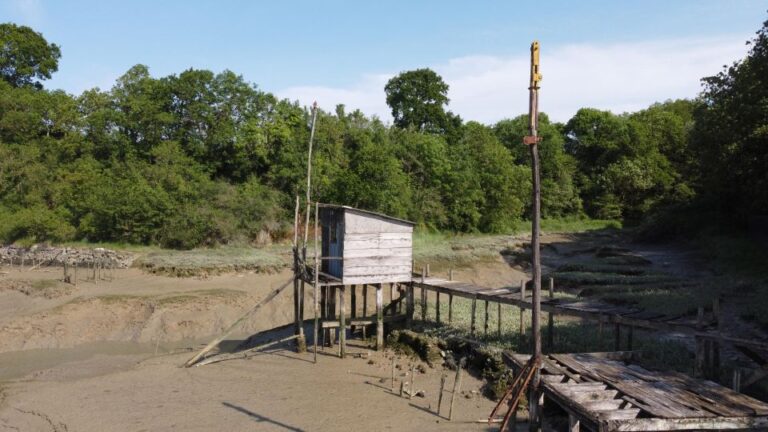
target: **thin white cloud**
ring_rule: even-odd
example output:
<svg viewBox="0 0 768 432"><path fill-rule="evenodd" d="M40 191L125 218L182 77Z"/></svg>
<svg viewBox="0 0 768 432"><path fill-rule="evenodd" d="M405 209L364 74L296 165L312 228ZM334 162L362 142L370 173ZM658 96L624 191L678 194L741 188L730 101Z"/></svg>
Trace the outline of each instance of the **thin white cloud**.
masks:
<svg viewBox="0 0 768 432"><path fill-rule="evenodd" d="M634 111L668 99L695 97L701 89L700 78L718 73L723 66L746 56L748 35L730 35L717 37L677 39L635 43L565 45L549 49L542 45L541 69L544 76L540 99L540 109L558 121L567 121L580 107L591 107L618 112ZM441 75L450 86L450 109L465 119L490 123L527 112L528 55L514 56L468 56L454 59L442 64L427 65ZM368 74L349 87L301 86L286 88L276 94L308 105L316 99L321 107L331 110L339 103L345 104L348 111L357 108L370 115L377 115L385 120L392 120L382 90L388 78L399 72Z"/></svg>
<svg viewBox="0 0 768 432"><path fill-rule="evenodd" d="M16 19L20 24L33 25L38 25L43 21L44 10L40 0L11 0L9 3L11 14L15 15Z"/></svg>

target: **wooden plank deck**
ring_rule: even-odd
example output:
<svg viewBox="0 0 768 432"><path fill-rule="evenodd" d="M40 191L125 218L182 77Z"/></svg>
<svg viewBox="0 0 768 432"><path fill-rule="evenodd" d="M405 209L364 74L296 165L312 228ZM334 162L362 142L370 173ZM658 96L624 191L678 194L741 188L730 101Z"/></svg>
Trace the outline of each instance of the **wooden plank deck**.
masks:
<svg viewBox="0 0 768 432"><path fill-rule="evenodd" d="M622 360L622 353L586 353L582 354L553 354L544 356L542 372L542 387L545 395L559 405L582 425L599 432L626 431L748 429L765 429L768 425L768 404L736 392L712 382L694 379L680 373L651 371ZM507 351L502 355L508 365L518 371L531 357Z"/></svg>
<svg viewBox="0 0 768 432"><path fill-rule="evenodd" d="M697 327L696 322L681 316L670 316L642 310L638 308L619 306L583 300L549 299L543 296L541 300L541 312L577 317L609 324L614 324L657 331L674 332L735 345L768 350L768 341L740 338L724 335L714 325L704 329ZM532 309L531 293L527 292L525 298L521 298L520 288L487 288L464 282L432 277L423 278L416 273L413 278L414 286L428 290L464 298L482 300L512 305L525 309Z"/></svg>

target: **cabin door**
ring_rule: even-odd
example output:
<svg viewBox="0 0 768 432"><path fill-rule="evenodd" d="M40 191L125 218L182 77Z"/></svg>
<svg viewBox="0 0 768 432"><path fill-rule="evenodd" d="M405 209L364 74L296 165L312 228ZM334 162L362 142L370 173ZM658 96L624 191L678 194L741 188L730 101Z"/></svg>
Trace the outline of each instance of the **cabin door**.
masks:
<svg viewBox="0 0 768 432"><path fill-rule="evenodd" d="M344 232L343 217L336 217L329 225L329 240L328 257L339 258L343 256L343 234ZM330 259L328 265L328 273L334 276L341 278L343 274L343 260L339 259Z"/></svg>

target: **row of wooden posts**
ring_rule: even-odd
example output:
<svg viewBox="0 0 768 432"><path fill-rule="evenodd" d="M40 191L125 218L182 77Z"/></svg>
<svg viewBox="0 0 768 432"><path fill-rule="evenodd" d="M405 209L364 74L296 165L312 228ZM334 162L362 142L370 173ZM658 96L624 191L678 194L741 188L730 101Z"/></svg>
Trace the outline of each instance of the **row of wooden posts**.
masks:
<svg viewBox="0 0 768 432"><path fill-rule="evenodd" d="M461 358L456 367L455 375L447 419L452 422L457 395L460 394L462 382L463 369L466 365L466 358ZM400 380L399 392L399 396L411 399L419 393L416 389L415 379L417 368L415 363L412 363L409 368L410 372L408 383L405 379ZM438 417L441 416L443 397L445 390L445 385L448 377L447 373L443 372L440 378L440 388L438 396L438 403L435 413ZM391 382L391 391L394 395L396 391L396 372L397 366L396 357L392 357Z"/></svg>
<svg viewBox="0 0 768 432"><path fill-rule="evenodd" d="M78 281L88 281L92 282L103 281L110 282L114 280L118 266L116 261L112 260L94 260L81 265L77 263L71 264L65 261L61 266L63 272L61 281L67 283L77 286ZM50 263L50 260L39 260L35 258L27 258L20 256L16 259L11 256L5 261L12 269L16 264L20 270L34 270ZM24 266L30 264L28 268Z"/></svg>

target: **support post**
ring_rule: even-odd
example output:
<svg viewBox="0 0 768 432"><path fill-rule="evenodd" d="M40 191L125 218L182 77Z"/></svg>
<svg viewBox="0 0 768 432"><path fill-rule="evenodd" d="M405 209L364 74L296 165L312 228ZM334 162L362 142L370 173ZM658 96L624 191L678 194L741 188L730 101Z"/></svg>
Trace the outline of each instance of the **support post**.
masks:
<svg viewBox="0 0 768 432"><path fill-rule="evenodd" d="M357 316L357 304L356 285L351 285L351 296L350 315L353 321ZM356 329L354 325L351 328L351 334L353 337Z"/></svg>
<svg viewBox="0 0 768 432"><path fill-rule="evenodd" d="M452 308L453 300L453 294L451 293L449 293L448 310L448 320L449 324L452 323L452 312L453 306Z"/></svg>
<svg viewBox="0 0 768 432"><path fill-rule="evenodd" d="M383 310L383 297L382 286L380 283L376 285L376 317L377 315L376 324L376 349L379 351L383 350L384 344L384 333Z"/></svg>
<svg viewBox="0 0 768 432"><path fill-rule="evenodd" d="M412 325L413 318L414 312L414 287L413 283L408 283L406 290L407 290L406 295L406 325L409 329Z"/></svg>
<svg viewBox="0 0 768 432"><path fill-rule="evenodd" d="M455 403L457 395L460 391L461 386L462 370L465 364L466 359L462 358L459 362L457 366L456 372L451 399L449 411L449 421L452 421L453 417Z"/></svg>
<svg viewBox="0 0 768 432"><path fill-rule="evenodd" d="M572 414L569 414L569 424L568 431L571 432L580 432L580 421L577 417Z"/></svg>
<svg viewBox="0 0 768 432"><path fill-rule="evenodd" d="M346 286L340 286L338 291L339 291L339 336L339 355L341 359L345 358L346 352L346 305L345 296Z"/></svg>
<svg viewBox="0 0 768 432"><path fill-rule="evenodd" d="M704 376L705 370L705 343L701 338L697 337L695 338L696 344L696 348L694 370L694 377L700 378ZM704 308L700 305L697 310L697 327L700 331L704 326Z"/></svg>
<svg viewBox="0 0 768 432"><path fill-rule="evenodd" d="M337 310L336 306L337 302L336 298L337 296L337 287L332 285L329 289L328 302L329 314L329 318L335 321L337 318ZM329 328L329 346L332 347L336 344L336 328Z"/></svg>
<svg viewBox="0 0 768 432"><path fill-rule="evenodd" d="M435 314L436 312L436 321L439 325L441 323L440 308L440 292L436 290Z"/></svg>
<svg viewBox="0 0 768 432"><path fill-rule="evenodd" d="M364 317L368 317L368 285L364 283L362 291L363 301L363 315ZM362 327L363 339L367 339L367 326L363 325L365 326Z"/></svg>
<svg viewBox="0 0 768 432"><path fill-rule="evenodd" d="M741 392L741 370L739 367L735 367L733 371L732 382L732 389L737 392Z"/></svg>
<svg viewBox="0 0 768 432"><path fill-rule="evenodd" d="M540 166L538 147L538 93L541 76L539 68L539 41L534 41L531 45L531 63L529 93L529 136L524 138L524 142L529 145L531 157L532 177L532 221L531 244L532 272L533 285L532 308L533 355L536 360L541 360L540 308L541 282L540 243L541 186L540 181ZM530 431L536 432L541 430L541 424L539 403L540 381L540 362L537 362L537 366L532 379L529 393Z"/></svg>
<svg viewBox="0 0 768 432"><path fill-rule="evenodd" d="M427 321L427 314L426 289L424 288L427 269L429 267L422 267L421 284L420 295L421 293L421 317L422 321Z"/></svg>
<svg viewBox="0 0 768 432"><path fill-rule="evenodd" d="M318 205L316 202L315 209L315 222L314 245L314 264L313 287L313 292L314 326L313 330L314 356L314 362L317 363L318 330L318 318L319 312L318 295L319 273L319 261L318 238L318 222L319 216L318 209Z"/></svg>
<svg viewBox="0 0 768 432"><path fill-rule="evenodd" d="M485 299L484 310L484 335L486 338L488 334L489 322L489 301Z"/></svg>
<svg viewBox="0 0 768 432"><path fill-rule="evenodd" d="M472 297L471 314L471 326L470 331L471 337L473 337L474 339L476 328L476 305L477 301L476 297Z"/></svg>
<svg viewBox="0 0 768 432"><path fill-rule="evenodd" d="M390 304L394 303L395 297L395 283L390 283ZM394 307L392 307L391 314L391 315L395 316L397 312Z"/></svg>
<svg viewBox="0 0 768 432"><path fill-rule="evenodd" d="M521 336L525 334L525 309L521 307L520 310L520 321L519 332ZM525 293L526 285L525 280L521 280L520 287L520 297L521 301L525 301Z"/></svg>
<svg viewBox="0 0 768 432"><path fill-rule="evenodd" d="M550 312L548 315L548 324L547 322L548 330L547 334L548 338L547 343L548 351L551 352L554 348L554 315ZM554 280L551 276L549 279L549 299L552 300L554 299Z"/></svg>
<svg viewBox="0 0 768 432"><path fill-rule="evenodd" d="M614 335L614 351L620 351L621 333L621 325L619 324L615 324Z"/></svg>
<svg viewBox="0 0 768 432"><path fill-rule="evenodd" d="M501 311L502 307L500 302L497 302L497 318L498 316L497 325L497 334L499 338L501 338L502 332L502 316Z"/></svg>

